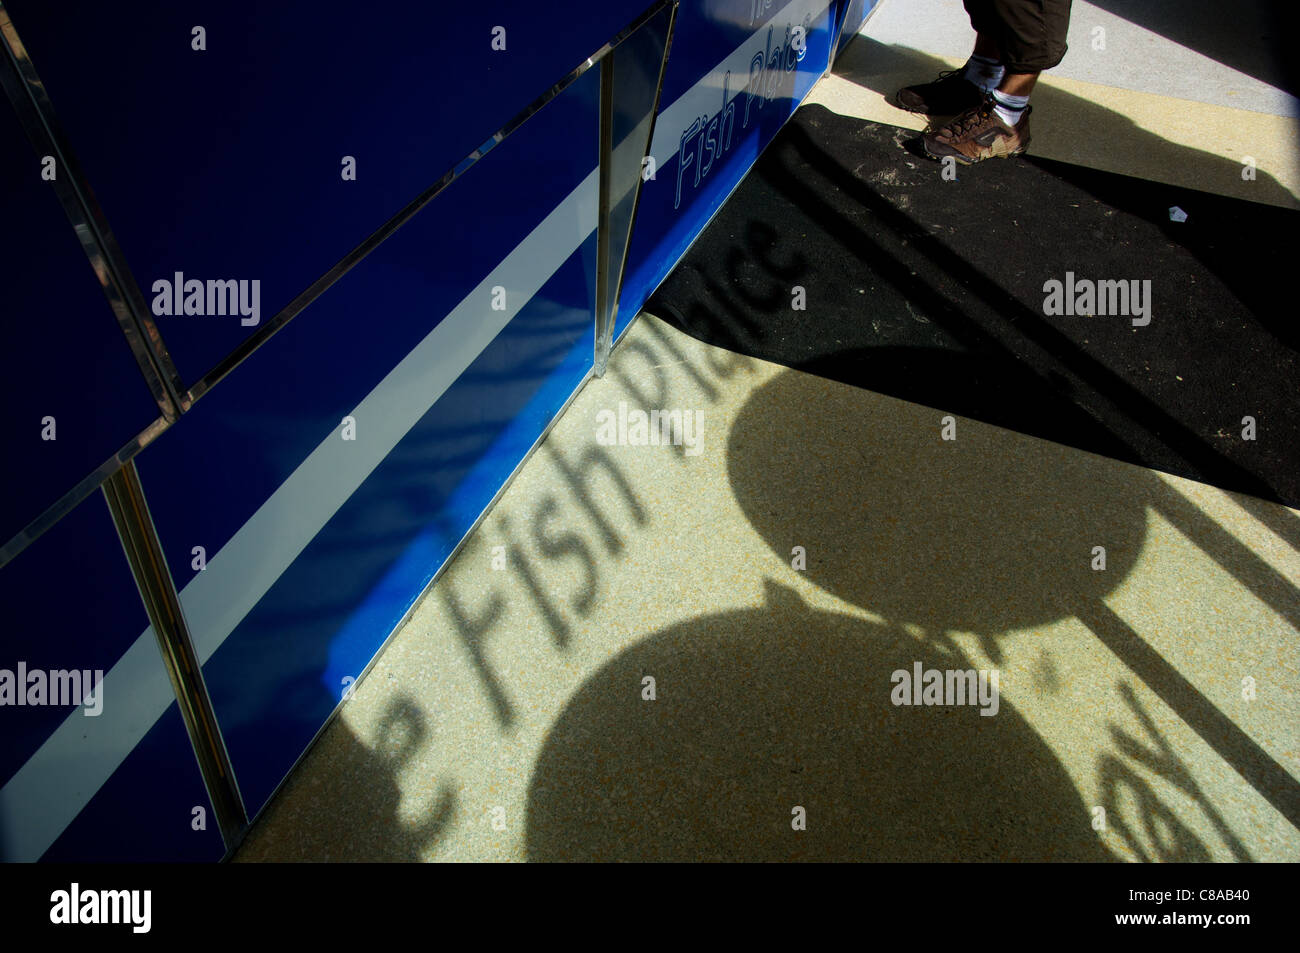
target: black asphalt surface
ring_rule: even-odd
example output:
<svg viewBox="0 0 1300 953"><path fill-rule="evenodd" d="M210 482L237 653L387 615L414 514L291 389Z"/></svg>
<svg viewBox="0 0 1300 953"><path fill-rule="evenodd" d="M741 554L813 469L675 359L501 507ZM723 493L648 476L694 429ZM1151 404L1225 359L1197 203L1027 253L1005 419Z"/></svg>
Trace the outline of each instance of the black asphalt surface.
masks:
<svg viewBox="0 0 1300 953"><path fill-rule="evenodd" d="M941 165L920 156L914 132L840 116L819 105L799 109L646 307L698 339L776 363L1078 448L1297 507L1300 503L1300 339L1294 283L1300 264L1295 252L1300 213L1034 158L999 159L956 170L957 181L944 181ZM1131 315L1046 315L1044 284L1078 279L1150 281L1150 323L1135 327ZM1273 527L1300 546L1300 520ZM1243 439L1243 417L1255 418L1255 440ZM1170 221L1171 205L1188 212L1184 223ZM806 309L796 311L797 286L805 289Z"/></svg>

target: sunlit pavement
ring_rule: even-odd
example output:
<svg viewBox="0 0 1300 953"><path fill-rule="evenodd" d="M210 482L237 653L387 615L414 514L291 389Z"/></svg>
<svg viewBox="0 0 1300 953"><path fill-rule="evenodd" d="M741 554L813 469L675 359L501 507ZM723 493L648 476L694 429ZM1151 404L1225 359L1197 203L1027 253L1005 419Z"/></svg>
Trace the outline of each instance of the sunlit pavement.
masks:
<svg viewBox="0 0 1300 953"><path fill-rule="evenodd" d="M238 860L1300 860L1300 512L967 418L935 402L909 402L720 349L643 314L615 351L606 378L590 382L421 603L249 835ZM1035 155L1284 207L1297 206L1292 101L1255 77L1239 78L1099 6L1076 1L1069 59L1035 94ZM918 129L883 96L964 59L960 0L886 4L809 100L849 116ZM998 692L976 704L897 705L897 673L996 672ZM641 444L636 411L681 411L691 446ZM1100 24L1123 67L1107 67L1085 48ZM1260 176L1242 179L1242 155L1255 158Z"/></svg>
<svg viewBox="0 0 1300 953"><path fill-rule="evenodd" d="M238 859L1063 859L1298 860L1300 552L1241 508L1232 494L957 417L945 441L943 412L724 352L643 316L617 350L606 378L588 385L381 658L247 840ZM1000 707L894 706L892 674L922 668L998 671ZM676 446L601 445L597 431L620 406L702 413L696 454ZM1278 527L1300 526L1300 513L1267 503ZM807 830L791 828L794 808L806 810Z"/></svg>

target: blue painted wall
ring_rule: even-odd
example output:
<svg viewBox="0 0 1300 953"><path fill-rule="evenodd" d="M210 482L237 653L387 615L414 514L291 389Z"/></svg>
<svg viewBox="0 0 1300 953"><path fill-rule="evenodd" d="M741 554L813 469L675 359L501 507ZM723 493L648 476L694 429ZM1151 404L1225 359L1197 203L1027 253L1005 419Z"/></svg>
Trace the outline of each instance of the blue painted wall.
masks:
<svg viewBox="0 0 1300 953"><path fill-rule="evenodd" d="M4 492L0 494L0 545L36 519L64 493L115 454L161 414L49 181L42 179L42 164L7 102L0 102L0 257L0 277L3 281L3 344L0 348L0 444L5 449Z"/></svg>

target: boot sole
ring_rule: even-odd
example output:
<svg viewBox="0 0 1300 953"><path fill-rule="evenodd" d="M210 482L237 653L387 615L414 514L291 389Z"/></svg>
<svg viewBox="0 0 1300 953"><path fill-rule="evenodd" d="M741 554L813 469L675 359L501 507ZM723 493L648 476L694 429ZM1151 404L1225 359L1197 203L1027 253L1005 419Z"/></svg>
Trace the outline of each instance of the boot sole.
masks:
<svg viewBox="0 0 1300 953"><path fill-rule="evenodd" d="M972 159L959 154L941 154L933 152L922 137L922 148L926 155L933 160L940 161L946 158L952 158L960 165L969 166L991 158L1009 158L1021 156L1025 154L1030 141L1027 137L1016 150L1004 153L990 155L980 159Z"/></svg>

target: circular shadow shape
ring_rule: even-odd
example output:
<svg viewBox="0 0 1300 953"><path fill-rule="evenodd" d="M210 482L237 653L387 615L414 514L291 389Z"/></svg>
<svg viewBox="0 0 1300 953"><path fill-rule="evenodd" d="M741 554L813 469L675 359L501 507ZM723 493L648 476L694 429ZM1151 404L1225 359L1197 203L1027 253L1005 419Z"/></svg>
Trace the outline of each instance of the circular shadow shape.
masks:
<svg viewBox="0 0 1300 953"><path fill-rule="evenodd" d="M894 706L891 674L897 669L963 667L959 661L930 652L905 634L841 615L810 610L794 593L770 583L767 607L704 617L659 632L612 660L579 688L542 747L530 786L526 842L531 861L890 861L1109 860L1090 827L1088 811L1049 748L1006 702L990 717L971 706ZM644 676L655 678L656 700L642 699ZM796 806L806 811L806 830L792 829Z"/></svg>
<svg viewBox="0 0 1300 953"><path fill-rule="evenodd" d="M1099 598L1117 586L1137 559L1147 526L1141 481L1154 479L1074 449L959 420L955 440L941 440L941 420L948 412L890 401L836 384L787 372L757 389L740 412L728 437L728 473L736 498L752 524L784 562L798 545L806 550L806 574L821 587L850 602L899 621L915 622L934 631L956 630L990 634L1047 622L1073 614L1072 606ZM1106 549L1106 570L1092 570L1094 546Z"/></svg>

